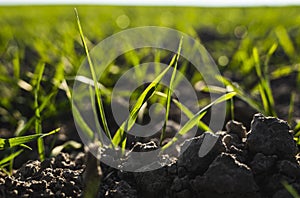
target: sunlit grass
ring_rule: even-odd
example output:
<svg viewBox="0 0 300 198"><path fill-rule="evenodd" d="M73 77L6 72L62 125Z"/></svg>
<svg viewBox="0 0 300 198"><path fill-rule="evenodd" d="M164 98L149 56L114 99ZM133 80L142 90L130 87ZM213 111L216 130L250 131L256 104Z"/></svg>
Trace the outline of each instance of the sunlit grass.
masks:
<svg viewBox="0 0 300 198"><path fill-rule="evenodd" d="M0 138L4 149L13 151L1 156L0 167L7 167L18 156L22 155L22 151L16 148L29 149L26 141L37 140L38 144L37 151L42 161L46 156L43 139L44 124L54 121L55 129L59 124L64 124L65 120L61 120L61 116L70 111L72 102L72 87L78 68L85 57L89 57L89 50L100 41L113 34L124 29L117 23L117 18L121 15L126 15L129 20L128 28L149 25L165 26L180 30L192 36L202 42L219 66L222 75L215 77L227 86L227 89L214 91L225 95L230 90L236 93L235 98L231 97L226 98L230 104L231 120L239 116L234 114L235 108L234 103L237 98L244 101L255 110L266 115L279 116L275 109L277 102L274 98L276 91L271 89L272 81L278 79L291 76L296 73L297 79L296 91L300 89L299 45L300 47L299 7L271 8L226 8L226 12L221 8L200 8L142 7L138 8L128 7L101 7L79 6L81 23L78 17L74 20L73 7L63 6L51 7L0 7L0 78L1 98L0 103L1 127L7 128L16 139ZM146 100L155 95L165 101L167 109L164 126L167 125L170 103L174 103L190 120L189 124L181 130L181 134L187 133L190 126L197 126L203 131L210 131L209 127L200 118L204 115L204 111L195 115L192 111L171 96L172 87L176 87L180 80L179 76L173 76L167 94L161 90L153 91L156 84L152 84L132 107L130 116L125 124L120 127L115 136L110 138L114 145L121 145L125 149L126 141L123 129L129 129L134 124L142 106ZM96 79L93 63L89 60L92 75L92 79L77 77L77 80L90 84L89 88L94 117L96 118L96 104L100 112L101 121L107 136L111 136L103 107L108 103L109 99L101 101L101 97L109 98L112 87L106 87ZM287 90L289 97L288 113L287 118L288 122L294 126L295 138L300 145L300 122L294 117L299 103L299 92ZM145 55L132 51L124 55L124 64L115 63L114 67L121 73L127 68L141 63ZM95 133L87 125L77 109L73 105L73 116L89 137L93 139ZM201 80L201 76L191 71L188 64L184 63L173 69L189 75L192 83ZM165 61L169 56L159 50L147 57L157 63ZM144 71L136 67L135 72L139 82L143 81ZM159 64L155 64L155 70L156 78L162 72ZM109 75L115 76L108 72L103 81L111 80ZM226 65L219 61L220 57L226 58ZM231 77L242 79L237 83L233 82ZM99 122L96 131L101 136ZM164 138L165 127L161 136L161 143ZM177 61L173 59L172 66L177 65ZM16 144L14 140L18 140L20 144ZM264 22L260 19L264 15ZM29 135L35 132L34 136Z"/></svg>

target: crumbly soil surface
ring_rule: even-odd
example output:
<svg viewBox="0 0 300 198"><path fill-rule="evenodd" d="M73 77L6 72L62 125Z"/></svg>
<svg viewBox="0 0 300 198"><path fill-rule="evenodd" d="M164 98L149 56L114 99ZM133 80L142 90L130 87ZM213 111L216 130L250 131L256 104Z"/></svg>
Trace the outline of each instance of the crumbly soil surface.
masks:
<svg viewBox="0 0 300 198"><path fill-rule="evenodd" d="M265 198L269 197L280 198L292 197L282 183L286 182L300 194L300 166L298 156L298 150L287 122L274 117L266 117L261 114L255 114L251 123L251 127L248 132L243 124L235 121L229 121L226 126L226 131L221 131L216 134L218 139L213 148L205 156L199 156L199 149L204 145L206 140L216 136L210 133L205 133L199 136L188 139L181 146L189 144L188 148L170 165L153 171L135 173L120 171L101 163L101 184L98 190L98 197L117 198L131 198L136 197L151 198L155 197L170 198L222 197L235 198L246 197ZM29 161L23 165L10 176L0 172L0 197L6 198L15 197L83 197L83 189L86 184L85 177L87 155L81 152L74 154L63 153L42 162L36 161ZM148 143L140 143L139 147L143 150L152 149L156 146L155 142L151 142L151 148Z"/></svg>

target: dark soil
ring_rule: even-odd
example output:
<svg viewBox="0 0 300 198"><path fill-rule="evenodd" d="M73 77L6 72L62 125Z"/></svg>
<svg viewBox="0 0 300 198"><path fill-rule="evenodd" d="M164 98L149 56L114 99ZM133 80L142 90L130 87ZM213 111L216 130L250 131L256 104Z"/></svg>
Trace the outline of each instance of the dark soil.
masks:
<svg viewBox="0 0 300 198"><path fill-rule="evenodd" d="M211 197L270 197L283 198L292 197L281 183L286 180L297 192L300 192L300 161L297 154L298 150L289 127L285 121L271 117L265 117L261 114L256 114L252 121L249 133L241 123L234 121L227 122L226 131L218 132L218 140L211 151L203 157L198 157L199 150L206 136L212 136L212 133L205 133L200 136L189 139L183 144L190 143L189 148L172 164L153 171L135 173L120 171L102 164L102 178L98 197L129 197L141 197L145 198L174 197L182 198ZM86 182L83 175L87 171L85 167L85 158L83 153L74 154L61 153L57 157L48 159L41 163L37 161L28 161L21 168L14 172L12 176L8 176L3 173L0 174L0 197L81 197L83 193L83 188ZM146 149L150 147L145 144L139 144Z"/></svg>

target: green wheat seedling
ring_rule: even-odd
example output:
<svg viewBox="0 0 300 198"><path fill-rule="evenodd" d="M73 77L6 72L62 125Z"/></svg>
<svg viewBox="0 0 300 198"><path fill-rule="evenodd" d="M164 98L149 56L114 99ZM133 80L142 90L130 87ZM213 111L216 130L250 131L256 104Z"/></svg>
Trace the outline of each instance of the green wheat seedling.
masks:
<svg viewBox="0 0 300 198"><path fill-rule="evenodd" d="M269 74L268 70L268 66L270 58L275 51L277 47L276 43L271 46L271 47L268 52L264 64L263 71L262 69L258 53L257 48L253 48L253 58L255 66L255 70L257 75L259 79L259 81L256 87L258 88L259 93L261 97L261 102L251 96L244 91L238 84L234 83L222 76L217 76L216 78L225 85L237 93L237 97L249 104L251 107L258 111L270 116L276 116L275 105L273 96L270 84ZM211 89L207 89L207 90L224 93L227 89L222 89L218 87L208 87Z"/></svg>
<svg viewBox="0 0 300 198"><path fill-rule="evenodd" d="M170 81L169 88L167 90L167 97L166 108L165 119L161 134L160 140L160 144L161 146L162 142L165 138L166 129L167 125L167 122L169 118L170 107L171 103L171 99L172 93L174 86L174 82L177 70L178 62L180 55L182 44L182 42L183 36L180 41L176 58L174 67Z"/></svg>
<svg viewBox="0 0 300 198"><path fill-rule="evenodd" d="M253 48L253 57L255 65L256 73L259 79L259 84L258 84L260 96L261 96L262 103L266 113L271 116L276 116L274 100L270 84L268 68L269 60L270 58L277 48L277 43L276 43L272 45L267 54L263 70L261 70L261 67L260 60L257 48Z"/></svg>
<svg viewBox="0 0 300 198"><path fill-rule="evenodd" d="M40 85L42 77L44 71L45 65L44 63L41 63L37 65L36 70L37 72L36 87L34 91L34 99L35 117L35 131L36 135L40 135L42 132L42 128L40 110L38 99L39 95ZM45 152L43 139L38 139L37 142L38 153L41 161L43 161L45 158Z"/></svg>
<svg viewBox="0 0 300 198"><path fill-rule="evenodd" d="M178 134L182 136L187 133L190 129L196 125L206 131L210 130L207 125L200 121L202 117L206 114L208 110L212 105L220 103L230 99L235 95L235 92L228 93L219 98L205 107L196 114L195 115L186 107L176 100L171 100L172 91L174 87L175 78L177 70L178 61L180 54L182 43L182 38L179 43L177 53L174 55L169 64L145 89L139 96L134 104L131 108L129 117L124 121L118 129L113 137L111 138L106 119L105 114L103 107L103 103L101 99L101 92L98 88L98 86L94 86L95 91L101 117L101 120L104 126L104 129L109 136L107 136L111 139L113 148L120 145L123 151L125 150L127 138L126 131L128 131L132 128L136 121L139 113L143 105L155 94L161 97L166 99L166 113L163 127L162 132L160 138L160 142L164 141L165 136L165 132L170 110L171 101L175 103L187 116L190 120L181 130ZM95 85L99 84L98 83L93 65L87 48L79 19L78 13L75 8L75 13L76 15L78 28L88 60L94 84ZM158 86L163 77L167 74L171 67L174 67L171 77L169 87L166 94L164 94L158 91ZM80 127L84 128L89 137L94 138L93 132L87 125L76 107L74 109L74 116L77 121L80 121ZM176 136L168 145L172 144L178 140ZM91 96L91 100L93 101L93 95L90 89ZM93 107L95 116L96 114L95 107ZM159 56L156 56L156 59L159 59ZM100 126L96 127L100 129Z"/></svg>
<svg viewBox="0 0 300 198"><path fill-rule="evenodd" d="M297 191L298 190L296 190L286 181L282 181L282 184L286 190L290 193L290 196L291 194L293 198L300 198L300 196Z"/></svg>
<svg viewBox="0 0 300 198"><path fill-rule="evenodd" d="M126 142L126 138L125 131L129 131L133 126L138 116L139 111L143 105L148 100L154 95L157 88L160 82L164 76L175 63L177 62L181 47L181 42L179 45L177 54L174 55L170 63L167 68L166 68L151 82L141 94L132 108L130 112L129 118L125 121L122 124L115 134L113 139L113 143L115 146L121 144L123 149L125 148Z"/></svg>
<svg viewBox="0 0 300 198"><path fill-rule="evenodd" d="M48 136L56 133L59 132L60 128L58 128L54 130L44 134L43 133L30 135L23 136L10 138L6 139L4 138L0 138L0 150L7 150L12 149L12 153L9 155L0 160L0 168L2 169L6 166L8 165L11 166L13 159L18 156L23 152L23 149L16 151L14 151L14 148L18 146L20 146L24 148L32 150L29 146L25 145L28 143L32 141L38 140Z"/></svg>
<svg viewBox="0 0 300 198"><path fill-rule="evenodd" d="M77 24L79 32L84 48L90 68L94 85L97 85L98 80L97 80L95 71L89 52L85 39L81 25L78 13L76 7L74 10L75 12ZM105 114L104 109L103 103L101 97L101 92L98 88L98 86L94 86L94 90L96 95L97 102L100 113L101 120L106 134L109 139L112 140L111 134L109 130Z"/></svg>
<svg viewBox="0 0 300 198"><path fill-rule="evenodd" d="M203 108L196 113L184 126L180 129L176 135L172 140L162 147L162 151L164 151L165 150L178 141L178 139L184 135L189 132L190 128L191 129L198 124L198 123L208 111L212 106L226 101L229 100L236 95L236 92L231 92L221 96Z"/></svg>

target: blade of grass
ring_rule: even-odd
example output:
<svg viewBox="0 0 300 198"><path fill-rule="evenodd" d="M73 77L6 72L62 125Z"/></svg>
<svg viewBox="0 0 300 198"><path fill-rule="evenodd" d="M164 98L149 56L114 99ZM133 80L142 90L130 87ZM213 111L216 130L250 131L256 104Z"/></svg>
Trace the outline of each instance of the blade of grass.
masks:
<svg viewBox="0 0 300 198"><path fill-rule="evenodd" d="M2 166L4 165L12 160L23 152L23 150L18 150L20 151L15 152L4 158L0 160L0 167L4 167Z"/></svg>
<svg viewBox="0 0 300 198"><path fill-rule="evenodd" d="M45 66L45 64L41 64L37 66L37 75L36 86L34 90L34 99L35 117L35 133L38 135L42 133L41 117L40 112L40 108L38 103L38 99L40 87L40 84L44 70ZM45 152L43 139L38 139L37 143L38 149L38 153L41 161L43 161L45 157Z"/></svg>
<svg viewBox="0 0 300 198"><path fill-rule="evenodd" d="M162 147L162 152L176 142L179 138L180 137L187 133L190 129L194 127L198 122L207 112L213 105L226 101L230 99L236 95L236 92L232 92L223 95L212 102L206 106L196 113L192 119L191 119L183 126L172 140Z"/></svg>
<svg viewBox="0 0 300 198"><path fill-rule="evenodd" d="M20 79L20 61L19 54L19 50L17 49L14 55L13 61L11 62L13 62L14 74L14 78L16 79Z"/></svg>
<svg viewBox="0 0 300 198"><path fill-rule="evenodd" d="M96 85L98 84L97 81L96 74L94 68L89 52L84 36L79 17L78 13L76 8L74 8L75 14L77 20L77 24L78 28L82 43L83 43L84 49L87 57L88 63L90 67L91 72L93 81L95 86L94 85L96 96L97 102L100 113L101 120L103 125L104 131L111 141L112 139L108 126L105 114L104 109L103 103L101 97L101 92Z"/></svg>
<svg viewBox="0 0 300 198"><path fill-rule="evenodd" d="M224 85L229 86L233 89L233 91L237 93L236 97L237 97L244 101L248 104L253 108L258 111L264 113L266 113L263 107L260 103L259 103L253 99L248 95L246 93L242 88L237 85L233 83L229 80L222 76L216 76L216 79L223 83ZM219 91L222 89L219 89L215 91Z"/></svg>
<svg viewBox="0 0 300 198"><path fill-rule="evenodd" d="M166 128L169 117L170 107L171 103L171 99L173 90L173 82L174 82L177 70L178 61L180 56L182 44L183 38L182 36L179 43L178 51L177 52L177 56L175 62L174 68L172 74L169 85L169 88L167 90L167 97L166 108L165 119L162 131L160 138L160 143L161 145L165 137Z"/></svg>
<svg viewBox="0 0 300 198"><path fill-rule="evenodd" d="M267 54L266 58L264 62L264 75L265 73L267 79L269 75L266 75L267 74L269 73L268 69L269 63L271 57L274 53L276 50L278 46L278 43L274 43L269 50Z"/></svg>
<svg viewBox="0 0 300 198"><path fill-rule="evenodd" d="M289 182L283 181L282 182L282 183L285 189L295 198L300 198L299 194L298 193L292 186L287 183Z"/></svg>
<svg viewBox="0 0 300 198"><path fill-rule="evenodd" d="M99 141L100 145L102 141L103 143L103 139L102 135L100 127L101 129L101 127L97 118L98 118L97 113L97 111L95 103L95 98L92 88L92 86L89 86L90 96L90 101L91 99L92 108L95 121L94 119L94 121L96 125L96 129L100 139L100 143ZM94 133L93 135L95 136Z"/></svg>
<svg viewBox="0 0 300 198"><path fill-rule="evenodd" d="M177 100L173 98L172 101L189 119L192 119L194 115L188 108ZM203 130L204 131L211 131L211 130L205 123L200 120L199 119L198 128L199 128ZM161 97L166 98L167 98L167 95L164 93L160 92L156 92L155 94Z"/></svg>
<svg viewBox="0 0 300 198"><path fill-rule="evenodd" d="M261 69L261 65L260 62L257 48L254 47L253 50L253 57L255 64L255 68L257 75L259 78L259 90L262 101L264 108L268 115L272 116L276 116L274 101L272 92L268 78L265 76L268 74L264 74ZM270 50L269 51L269 55L273 51L272 46ZM266 72L267 70L268 66L266 64L265 69Z"/></svg>
<svg viewBox="0 0 300 198"><path fill-rule="evenodd" d="M275 32L280 44L284 50L284 51L288 56L290 59L294 60L295 58L295 49L291 40L286 30L283 26L278 26L275 30Z"/></svg>
<svg viewBox="0 0 300 198"><path fill-rule="evenodd" d="M170 63L167 68L162 71L159 76L156 77L146 88L139 97L130 112L129 118L125 121L122 124L117 131L113 138L113 142L114 146L116 146L123 142L126 139L124 135L125 130L127 131L131 129L134 124L136 119L137 119L138 113L143 104L150 98L151 98L155 91L159 83L163 77L168 71L174 63L176 59L177 55L174 55Z"/></svg>
<svg viewBox="0 0 300 198"><path fill-rule="evenodd" d="M16 146L20 146L21 145L35 140L39 138L43 138L50 135L57 133L60 129L61 128L57 128L57 129L51 131L45 134L36 134L24 136L9 138L8 139L0 138L0 150L8 149Z"/></svg>
<svg viewBox="0 0 300 198"><path fill-rule="evenodd" d="M80 113L75 104L74 103L72 104L73 114L74 119L79 125L79 126L84 132L88 137L89 138L92 140L94 137L94 132L93 132L85 121L80 114Z"/></svg>
<svg viewBox="0 0 300 198"><path fill-rule="evenodd" d="M295 137L299 137L300 135L300 120L296 125L294 129Z"/></svg>
<svg viewBox="0 0 300 198"><path fill-rule="evenodd" d="M294 107L294 106L296 95L295 91L292 91L289 105L288 118L288 120L287 120L290 125L293 117Z"/></svg>

